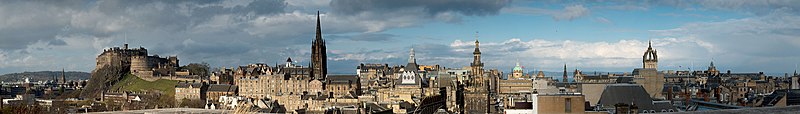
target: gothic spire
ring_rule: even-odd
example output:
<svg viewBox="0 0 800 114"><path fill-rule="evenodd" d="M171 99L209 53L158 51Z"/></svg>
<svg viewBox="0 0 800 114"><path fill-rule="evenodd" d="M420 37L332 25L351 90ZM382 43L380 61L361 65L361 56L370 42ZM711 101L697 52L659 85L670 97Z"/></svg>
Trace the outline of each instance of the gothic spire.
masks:
<svg viewBox="0 0 800 114"><path fill-rule="evenodd" d="M568 77L567 72L567 68L566 64L564 64L563 75L563 81L561 82L567 82Z"/></svg>
<svg viewBox="0 0 800 114"><path fill-rule="evenodd" d="M61 79L61 83L63 83L61 84L66 83L65 74L65 70L66 69L62 68Z"/></svg>
<svg viewBox="0 0 800 114"><path fill-rule="evenodd" d="M322 41L321 31L320 18L320 14L318 10L317 14L317 18L316 31L316 40L318 40Z"/></svg>
<svg viewBox="0 0 800 114"><path fill-rule="evenodd" d="M327 74L327 52L324 40L323 41L320 23L320 15L318 10L317 18L316 33L316 37L313 42L312 47L312 57L311 64L312 72L311 70L312 78L316 79L323 80Z"/></svg>

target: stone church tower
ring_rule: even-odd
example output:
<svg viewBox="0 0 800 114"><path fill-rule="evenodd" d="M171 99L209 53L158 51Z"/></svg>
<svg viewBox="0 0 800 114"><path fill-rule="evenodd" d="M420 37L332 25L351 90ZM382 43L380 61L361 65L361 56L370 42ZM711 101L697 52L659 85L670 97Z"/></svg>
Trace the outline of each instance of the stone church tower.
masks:
<svg viewBox="0 0 800 114"><path fill-rule="evenodd" d="M479 47L479 42L476 36L475 44L475 48L473 54L474 59L472 64L471 62L471 70L473 75L479 76L483 75L484 71L483 68L483 64L481 61L481 53Z"/></svg>
<svg viewBox="0 0 800 114"><path fill-rule="evenodd" d="M643 68L648 69L652 68L653 69L657 69L658 65L657 67L658 58L657 56L657 52L656 50L652 48L652 43L650 42L648 42L648 47L646 51L643 56Z"/></svg>
<svg viewBox="0 0 800 114"><path fill-rule="evenodd" d="M484 78L484 73L483 64L481 61L481 53L479 47L479 42L476 34L475 47L473 54L474 59L472 63L471 64L471 72L473 76L474 82L473 80L473 85L479 85L481 88L483 84L485 79Z"/></svg>
<svg viewBox="0 0 800 114"><path fill-rule="evenodd" d="M311 73L312 73L311 78L313 79L324 80L327 73L327 63L326 48L324 40L322 38L320 23L319 10L318 13L317 18L316 33L316 37L314 41L313 40L312 51L311 64L312 69Z"/></svg>

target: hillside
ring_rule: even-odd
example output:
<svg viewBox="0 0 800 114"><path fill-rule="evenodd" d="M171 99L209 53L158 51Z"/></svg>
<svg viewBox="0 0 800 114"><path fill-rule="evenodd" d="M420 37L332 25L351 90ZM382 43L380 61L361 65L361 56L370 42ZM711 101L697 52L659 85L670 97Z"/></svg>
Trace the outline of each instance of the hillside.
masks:
<svg viewBox="0 0 800 114"><path fill-rule="evenodd" d="M114 91L122 91L143 92L147 92L148 94L142 96L144 100L148 107L153 106L173 106L175 101L174 97L175 91L175 86L177 85L177 81L160 79L155 81L147 81L140 78L132 74L128 74L124 76L107 90Z"/></svg>
<svg viewBox="0 0 800 114"><path fill-rule="evenodd" d="M113 90L115 91L119 90L122 91L145 92L160 92L168 96L174 96L175 92L175 87L177 83L177 81L173 80L167 80L161 79L154 81L147 81L140 78L134 75L130 74L126 75L122 78L122 79L112 86L109 90Z"/></svg>
<svg viewBox="0 0 800 114"><path fill-rule="evenodd" d="M59 79L60 79L62 72L60 71L35 71L37 72L32 72L12 73L0 75L0 81L9 82L17 81L21 81L25 78L30 78L30 81L43 81L52 80L54 76L55 77ZM65 78L68 80L86 80L90 78L91 74L86 72L71 71L67 71L66 73L65 71Z"/></svg>

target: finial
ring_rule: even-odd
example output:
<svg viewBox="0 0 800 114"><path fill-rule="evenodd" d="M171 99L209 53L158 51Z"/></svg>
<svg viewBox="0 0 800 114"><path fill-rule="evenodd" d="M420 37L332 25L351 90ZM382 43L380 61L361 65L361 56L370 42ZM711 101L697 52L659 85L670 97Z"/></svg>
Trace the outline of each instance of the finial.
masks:
<svg viewBox="0 0 800 114"><path fill-rule="evenodd" d="M409 58L408 62L411 63L417 63L414 61L416 61L414 56L415 56L414 48L412 47L410 50Z"/></svg>

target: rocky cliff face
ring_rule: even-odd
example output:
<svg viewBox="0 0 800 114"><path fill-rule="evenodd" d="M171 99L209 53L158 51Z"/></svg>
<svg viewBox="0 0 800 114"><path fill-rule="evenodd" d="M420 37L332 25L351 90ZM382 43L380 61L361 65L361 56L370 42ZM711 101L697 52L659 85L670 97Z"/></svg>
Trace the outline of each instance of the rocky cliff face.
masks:
<svg viewBox="0 0 800 114"><path fill-rule="evenodd" d="M101 93L105 91L112 86L118 81L125 75L129 73L129 67L125 66L111 65L107 65L100 68L95 69L92 73L91 77L87 85L81 93L80 97L89 99L96 98L100 97Z"/></svg>

